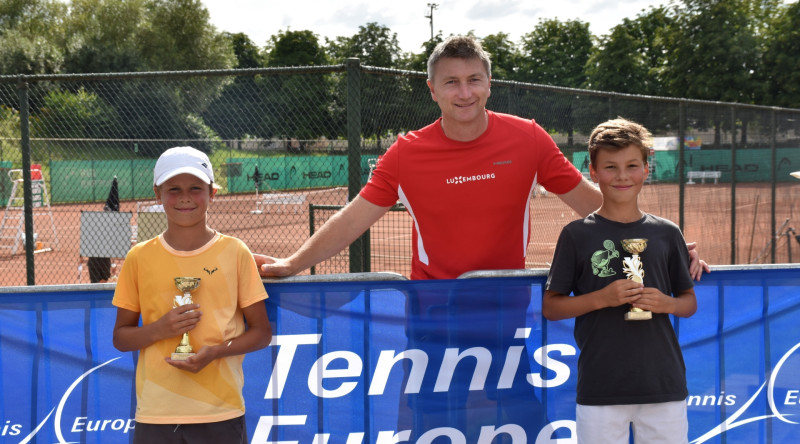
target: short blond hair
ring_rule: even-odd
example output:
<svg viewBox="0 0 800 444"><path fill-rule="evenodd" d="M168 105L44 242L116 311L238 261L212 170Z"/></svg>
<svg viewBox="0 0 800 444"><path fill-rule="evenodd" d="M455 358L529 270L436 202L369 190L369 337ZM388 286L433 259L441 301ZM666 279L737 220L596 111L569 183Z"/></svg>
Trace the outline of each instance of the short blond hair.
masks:
<svg viewBox="0 0 800 444"><path fill-rule="evenodd" d="M472 37L468 36L450 36L435 47L428 60L427 65L428 80L433 81L435 65L440 59L444 58L477 59L481 61L485 68L488 76L491 76L491 63L490 56L482 47L479 41Z"/></svg>
<svg viewBox="0 0 800 444"><path fill-rule="evenodd" d="M642 161L647 162L650 149L652 145L652 134L643 126L637 123L624 118L619 117L599 124L592 132L589 138L588 147L591 165L596 167L596 159L598 150L603 149L608 149L614 151L622 149L632 145L636 146L642 152Z"/></svg>

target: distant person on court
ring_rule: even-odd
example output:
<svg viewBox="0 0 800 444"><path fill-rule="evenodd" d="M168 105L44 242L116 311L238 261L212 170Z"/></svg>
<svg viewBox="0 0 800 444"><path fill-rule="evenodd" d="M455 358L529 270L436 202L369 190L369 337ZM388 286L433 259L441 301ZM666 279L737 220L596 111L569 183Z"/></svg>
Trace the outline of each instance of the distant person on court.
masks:
<svg viewBox="0 0 800 444"><path fill-rule="evenodd" d="M441 109L441 118L421 129L400 136L381 158L369 181L357 197L329 220L291 256L282 259L255 254L262 276L287 276L296 274L340 252L383 216L399 199L413 218L412 261L411 279L451 279L471 270L520 269L525 268L525 258L530 235L529 207L531 194L537 184L557 195L583 218L602 204L602 195L566 158L546 131L532 120L494 112L484 108L491 93L491 63L488 55L473 37L455 35L436 46L428 61L428 85L432 98ZM692 275L699 279L705 263L697 259L692 262Z"/></svg>
<svg viewBox="0 0 800 444"><path fill-rule="evenodd" d="M217 232L207 225L207 211L217 191L211 163L205 154L191 147L176 147L165 151L157 161L154 171L154 191L167 216L167 230L157 237L138 244L130 250L120 272L112 304L118 307L113 336L114 346L121 351L139 351L136 378L137 405L134 443L248 443L244 417L243 380L242 362L245 354L266 347L271 340L272 332L264 302L267 296L251 252L240 240ZM182 296L175 283L175 277L201 277L199 287L191 293L194 303L172 307L177 296ZM183 361L170 359L183 334L188 332L196 354Z"/></svg>
<svg viewBox="0 0 800 444"><path fill-rule="evenodd" d="M669 316L688 317L695 313L697 306L692 277L688 271L689 257L680 229L671 221L640 211L638 197L649 172L647 158L652 134L639 124L623 119L613 119L594 128L589 140L590 170L592 180L598 184L605 200L597 211L566 226L559 237L543 297L543 315L551 321L575 317L574 336L579 349L576 422L578 443L607 444L628 443L631 424L635 443L688 443L688 426L686 400L688 395L683 356ZM622 239L646 239L646 247L640 254L641 269L631 265L632 254L623 249ZM630 306L652 312L652 319L625 320Z"/></svg>

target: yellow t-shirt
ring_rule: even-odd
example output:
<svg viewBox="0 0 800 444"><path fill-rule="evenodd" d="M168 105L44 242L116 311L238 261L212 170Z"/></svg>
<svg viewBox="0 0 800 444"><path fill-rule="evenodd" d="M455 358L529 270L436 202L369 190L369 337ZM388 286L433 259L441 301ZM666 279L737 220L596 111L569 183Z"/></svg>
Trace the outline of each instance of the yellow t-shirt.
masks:
<svg viewBox="0 0 800 444"><path fill-rule="evenodd" d="M222 344L241 335L246 330L242 308L266 299L267 295L250 251L241 240L218 233L212 240L198 250L187 252L174 250L163 241L163 235L136 245L128 253L121 270L112 303L118 307L140 313L143 325L155 322L171 309L176 295L182 295L175 285L174 277L197 277L201 279L199 287L191 292L192 300L199 305L202 316L196 327L189 332L190 342L195 351L206 345ZM244 415L242 355L223 358L212 362L196 374L177 369L163 360L172 354L182 338L177 336L156 342L140 351L136 372L137 405L135 418L137 422L159 424L180 424L218 422Z"/></svg>

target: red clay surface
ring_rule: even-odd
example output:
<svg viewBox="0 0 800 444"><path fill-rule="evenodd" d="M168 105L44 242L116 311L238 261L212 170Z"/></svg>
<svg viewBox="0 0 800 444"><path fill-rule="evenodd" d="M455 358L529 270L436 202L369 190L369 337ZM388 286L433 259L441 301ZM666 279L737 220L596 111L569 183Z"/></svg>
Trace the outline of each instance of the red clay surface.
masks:
<svg viewBox="0 0 800 444"><path fill-rule="evenodd" d="M701 257L711 264L729 264L772 263L770 242L775 241L776 249L775 263L800 262L800 246L792 230L800 224L800 183L780 183L776 191L776 228L783 235L775 239L772 227L770 184L738 184L735 191L735 222L732 216L732 192L729 184L697 184L685 186L684 234L687 241L698 241ZM309 202L318 205L343 205L346 200L346 189L304 191L305 201L301 204L275 204L256 206L254 195L218 196L209 212L209 224L221 232L241 238L255 252L284 257L296 250L309 235ZM52 207L58 241L56 245L48 217L38 212L35 217L36 231L43 247L53 250L34 254L35 285L89 283L88 270L79 271L80 217L81 210L101 211L103 203L77 205L56 205ZM371 229L372 271L390 271L409 275L411 233L410 218L403 212L390 212ZM564 224L577 218L576 214L552 194L533 197L531 205L532 237L528 251L527 268L547 268L558 236ZM679 222L679 187L675 184L650 184L645 186L639 201L643 210ZM26 264L22 248L13 256L6 247L0 251L0 286L26 285ZM317 274L348 272L347 253L342 253L316 267ZM132 211L132 224L136 224L136 201L121 202L121 211ZM332 211L316 212L317 227ZM251 213L259 208L262 214ZM113 261L121 265L122 258Z"/></svg>

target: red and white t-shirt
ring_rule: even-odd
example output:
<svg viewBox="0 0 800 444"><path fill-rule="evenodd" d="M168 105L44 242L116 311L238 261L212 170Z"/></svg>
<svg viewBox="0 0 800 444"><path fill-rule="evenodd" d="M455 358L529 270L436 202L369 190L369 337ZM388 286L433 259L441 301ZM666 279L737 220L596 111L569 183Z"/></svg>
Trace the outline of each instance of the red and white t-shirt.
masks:
<svg viewBox="0 0 800 444"><path fill-rule="evenodd" d="M392 206L399 200L405 205L414 222L413 237L412 279L450 279L472 270L524 268L529 232L530 196L537 182L555 194L563 194L573 189L582 178L581 174L566 158L549 135L532 120L487 111L489 119L488 128L479 138L469 142L452 141L445 136L439 120L424 128L400 136L381 158L370 180L360 193L367 201L380 206Z"/></svg>

